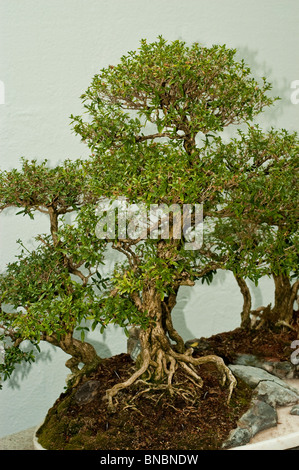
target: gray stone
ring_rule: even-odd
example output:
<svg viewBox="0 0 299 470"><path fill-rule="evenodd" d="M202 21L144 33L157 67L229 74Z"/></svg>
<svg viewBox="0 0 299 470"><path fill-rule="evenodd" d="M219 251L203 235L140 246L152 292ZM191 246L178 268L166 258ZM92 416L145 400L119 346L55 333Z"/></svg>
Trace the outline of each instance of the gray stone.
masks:
<svg viewBox="0 0 299 470"><path fill-rule="evenodd" d="M223 447L226 448L236 447L247 444L255 434L265 429L273 427L277 425L277 416L276 407L299 403L299 393L297 389L290 386L280 378L272 374L261 368L250 365L244 365L244 362L252 364L253 359L249 354L246 358L244 354L240 360L243 364L233 364L229 366L233 374L248 384L254 391L253 396L253 400L249 409L240 419L237 424L237 428L231 432ZM292 408L294 414L299 414L299 404Z"/></svg>
<svg viewBox="0 0 299 470"><path fill-rule="evenodd" d="M258 399L254 399L249 409L240 419L238 423L238 427L245 428L249 429L252 437L257 433L265 429L267 429L277 425L277 413L275 409L267 403Z"/></svg>
<svg viewBox="0 0 299 470"><path fill-rule="evenodd" d="M293 415L298 415L299 417L299 405L294 405L290 411L290 414Z"/></svg>
<svg viewBox="0 0 299 470"><path fill-rule="evenodd" d="M237 447L248 444L254 435L263 430L276 426L278 421L277 413L275 409L267 403L258 399L254 399L249 409L239 420L235 429L231 431L227 439L223 445L223 448L230 448Z"/></svg>
<svg viewBox="0 0 299 470"><path fill-rule="evenodd" d="M257 367L241 365L232 365L228 365L234 375L243 380L252 388L254 388L263 380L272 380L274 377L267 372Z"/></svg>
<svg viewBox="0 0 299 470"><path fill-rule="evenodd" d="M80 386L76 392L74 398L77 403L81 405L86 404L90 402L95 399L99 392L101 385L100 381L94 380L89 380Z"/></svg>
<svg viewBox="0 0 299 470"><path fill-rule="evenodd" d="M298 403L299 399L299 395L298 392L292 389L286 384L283 386L274 382L267 380L259 383L254 392L259 399L261 399L270 405L274 407L281 406L287 406L293 404Z"/></svg>
<svg viewBox="0 0 299 470"><path fill-rule="evenodd" d="M256 356L251 354L238 354L232 363L235 365L242 365L249 366L258 367L282 379L287 379L296 377L297 373L297 367L290 362L286 361L281 362L281 361L262 360Z"/></svg>
<svg viewBox="0 0 299 470"><path fill-rule="evenodd" d="M229 448L238 447L244 445L246 445L250 440L252 436L250 429L238 427L237 428L231 431L228 438L224 444L223 443L223 448Z"/></svg>
<svg viewBox="0 0 299 470"><path fill-rule="evenodd" d="M259 367L263 364L262 363L258 358L257 356L250 354L238 354L234 360L233 363L233 365L241 365L248 366Z"/></svg>
<svg viewBox="0 0 299 470"><path fill-rule="evenodd" d="M140 328L136 327L132 327L129 331L129 336L127 342L127 352L131 357L132 361L136 361L137 358L141 351L141 345L139 337L140 332Z"/></svg>
<svg viewBox="0 0 299 470"><path fill-rule="evenodd" d="M287 385L283 380L264 370L258 367L239 365L232 365L234 364L228 366L234 375L240 378L246 382L251 388L256 388L261 381L271 381L281 386L292 390L296 393L298 393L296 389Z"/></svg>
<svg viewBox="0 0 299 470"><path fill-rule="evenodd" d="M277 362L274 364L274 368L273 372L277 377L289 379L293 378L296 376L297 368L291 363L287 361L282 361L284 362Z"/></svg>

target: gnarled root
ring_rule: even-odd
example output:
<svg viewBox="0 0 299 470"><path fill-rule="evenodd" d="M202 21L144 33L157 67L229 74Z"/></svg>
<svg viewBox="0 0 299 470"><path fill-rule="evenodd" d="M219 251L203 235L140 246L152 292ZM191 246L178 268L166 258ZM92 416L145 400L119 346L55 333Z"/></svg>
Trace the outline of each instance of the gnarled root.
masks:
<svg viewBox="0 0 299 470"><path fill-rule="evenodd" d="M226 385L225 384L227 380L229 383L229 391L228 396L227 403L229 403L232 394L237 382L234 376L230 370L225 364L222 358L215 355L210 355L197 358L190 357L189 355L184 354L180 354L174 353L181 366L187 371L190 376L195 378L199 383L200 386L202 386L202 380L194 370L193 366L197 366L206 363L214 363L222 375L222 385Z"/></svg>
<svg viewBox="0 0 299 470"><path fill-rule="evenodd" d="M150 362L150 358L146 351L144 353L144 360L142 366L127 380L121 383L119 383L115 385L110 389L106 391L106 398L108 401L108 408L112 411L114 411L113 398L118 392L130 386L135 382L137 381L139 377L143 375L147 370L149 366Z"/></svg>
<svg viewBox="0 0 299 470"><path fill-rule="evenodd" d="M106 392L106 398L108 401L108 406L111 411L114 411L113 399L117 394L120 391L139 381L147 384L152 389L165 391L167 389L170 394L179 393L183 395L186 390L182 389L176 390L173 381L174 375L178 368L182 368L188 378L197 388L201 389L203 385L202 379L198 374L196 367L206 363L214 363L220 372L222 377L222 386L228 381L228 396L227 403L229 403L232 394L237 382L231 371L225 364L222 358L215 355L211 355L195 358L192 355L193 349L188 349L183 353L174 351L169 342L165 342L161 337L160 341L155 343L150 350L148 339L149 334L144 334L142 341L142 359L140 368L127 380L114 386ZM147 380L144 379L145 373L148 374Z"/></svg>

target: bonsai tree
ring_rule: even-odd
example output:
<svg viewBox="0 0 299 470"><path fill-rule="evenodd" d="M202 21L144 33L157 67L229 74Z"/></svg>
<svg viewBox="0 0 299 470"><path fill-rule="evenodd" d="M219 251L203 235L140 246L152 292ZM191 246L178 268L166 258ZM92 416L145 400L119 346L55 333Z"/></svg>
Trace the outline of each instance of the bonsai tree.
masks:
<svg viewBox="0 0 299 470"><path fill-rule="evenodd" d="M296 173L298 166L298 152L299 146L297 133L290 133L285 130L271 130L265 134L259 127L250 127L247 133L239 132L238 138L232 139L229 144L219 144L219 154L224 166L223 170L234 175L239 170L237 184L226 193L224 202L226 214L231 212L229 217L219 219L214 235L218 242L218 249L222 249L225 253L230 252L229 261L226 267L234 272L244 298L244 306L242 314L242 326L249 326L251 322L250 315L262 317L258 325L281 324L291 326L297 319L293 318L294 306L299 286L298 275L298 214L297 205L298 181ZM257 284L260 278L266 275L271 276L274 281L274 306L260 306L253 312L250 291L244 278L250 279Z"/></svg>
<svg viewBox="0 0 299 470"><path fill-rule="evenodd" d="M93 78L91 85L82 97L88 119L73 115L74 130L92 150L91 160L86 163L86 178L93 194L111 201L122 198L129 204L142 204L148 212L152 206L180 207L182 215L185 205L203 204L204 209L204 224L208 223L209 212L213 217L224 188L218 162L213 156L216 150L210 150L216 137L229 125L249 122L266 107L274 101L265 94L271 88L264 78L260 85L251 77L249 68L235 60L235 51L222 46L207 48L194 44L189 48L183 41L166 42L162 37L152 44L142 41L140 49L121 58L119 65L107 67ZM229 397L236 383L221 359L215 356L194 358L191 350L186 350L183 340L172 324L171 314L181 285L193 285L197 279L210 276L216 269L225 267L223 260L215 254L211 257L208 249L186 250L186 232L180 237L176 236L176 217L170 214L168 237L158 236L157 240L148 236L124 237L123 233L107 236L114 248L122 252L127 261L120 265L114 275L112 292L102 298L104 309L98 311L101 323L112 321L124 325L124 318L119 303L122 298L131 303L133 312L138 311L141 322L128 321L142 327L140 333L141 353L137 361L138 368L128 381L116 385L106 393L110 404L118 391L132 384L142 377L150 378L156 385L165 380L171 392L175 393L172 383L173 375L181 367L200 388L201 380L193 367L208 361L215 362L229 382ZM233 176L226 186L234 184ZM196 219L194 212L191 220Z"/></svg>
<svg viewBox="0 0 299 470"><path fill-rule="evenodd" d="M249 67L235 59L236 51L223 46L202 47L198 44L188 46L182 41L167 42L160 36L156 42L149 44L143 39L139 50L122 57L118 65L107 67L94 77L90 86L82 98L87 116L71 116L74 130L91 149L91 156L87 161L69 162L50 170L45 163L25 162L22 171L2 172L0 198L2 210L9 206L22 207L23 213L33 217L36 210L49 216L51 234L38 236L39 247L31 253L22 252L17 262L10 264L1 279L1 320L2 338L12 338L13 346L7 348L7 361L1 368L7 375L15 361L34 358L20 353L20 344L26 338L36 345L44 339L72 355L67 364L77 377L100 361L93 347L84 340L85 320L90 320L92 329L100 325L102 331L111 322L125 328L138 327L141 348L132 377L106 391L110 408L119 391L139 381L153 387L186 396L173 382L175 372L181 369L195 386L194 390L203 386L196 366L210 361L218 367L224 382L228 381L228 401L236 384L235 379L220 357L212 355L195 358L172 323L172 314L181 285L193 286L198 279L209 281L216 270L227 268L231 254L217 253L209 243L201 240L202 225L212 226L216 217L223 217L223 195L235 187L239 172L238 166L229 176L217 158L222 132L227 126L248 123L275 100L266 95L271 88L264 78L259 84L251 75ZM98 268L108 246L120 252L121 260L108 280L102 278ZM76 215L74 223L66 223L65 214ZM4 309L6 304L13 306L13 312ZM83 371L79 370L79 363L85 364ZM164 216L156 211L162 208ZM82 334L79 340L76 331ZM22 312L15 311L21 306Z"/></svg>

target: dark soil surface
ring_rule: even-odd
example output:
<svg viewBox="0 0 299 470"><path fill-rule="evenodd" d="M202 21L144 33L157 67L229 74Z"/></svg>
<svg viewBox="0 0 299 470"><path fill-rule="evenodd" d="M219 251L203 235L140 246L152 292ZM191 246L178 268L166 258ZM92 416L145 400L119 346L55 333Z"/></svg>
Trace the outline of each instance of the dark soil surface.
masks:
<svg viewBox="0 0 299 470"><path fill-rule="evenodd" d="M122 354L104 360L98 369L85 378L78 386L63 393L49 411L44 424L38 432L39 443L47 449L60 450L220 450L231 430L235 428L238 420L249 408L252 392L240 379L230 401L227 405L227 386L221 386L219 373L213 364L205 364L198 367L198 371L204 382L203 388L198 391L196 399L191 402L180 395L170 396L169 392L149 390L142 384L137 384L117 394L118 405L114 413L107 411L107 403L104 399L106 389L111 388L114 384L127 379L134 370L134 364L128 354ZM216 354L222 357L227 364L239 353L255 354L268 360L288 360L293 351L290 347L291 343L296 337L295 333L266 331L250 332L239 328L233 331L215 335L202 341L204 350L195 350L194 355ZM186 392L194 392L194 386L181 371L176 371L175 379L176 386Z"/></svg>
<svg viewBox="0 0 299 470"><path fill-rule="evenodd" d="M200 355L215 354L221 356L226 363L231 363L238 354L251 354L269 361L289 361L293 350L291 347L291 342L297 339L297 333L293 331L279 329L249 330L241 328L235 330L214 335L209 338L202 338L198 348L195 345L195 354Z"/></svg>

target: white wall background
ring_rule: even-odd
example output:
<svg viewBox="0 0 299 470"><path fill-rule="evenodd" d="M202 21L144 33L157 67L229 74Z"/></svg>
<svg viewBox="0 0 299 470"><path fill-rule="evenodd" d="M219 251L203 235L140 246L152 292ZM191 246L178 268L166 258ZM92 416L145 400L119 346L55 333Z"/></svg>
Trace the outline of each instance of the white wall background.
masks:
<svg viewBox="0 0 299 470"><path fill-rule="evenodd" d="M282 99L273 110L266 111L259 121L264 127L277 126L298 131L299 117L299 105L291 103L291 83L299 78L299 55L298 40L299 0L53 0L0 0L0 165L2 170L20 166L19 157L47 159L54 164L66 158L87 157L87 150L71 132L69 116L83 111L79 96L87 89L93 75L103 67L117 62L121 55L138 47L141 38L155 40L160 33L168 40L181 39L189 43L196 41L208 46L217 43L238 49L240 57L244 58L256 76L266 76L273 85L273 95L279 95ZM0 393L0 437L28 428L41 422L47 411L63 389L68 371L64 365L67 355L48 346L44 346L35 364L19 368ZM175 324L186 340L232 329L239 326L242 298L232 277L221 272L211 287L199 285L194 288L182 288L174 317ZM33 235L49 230L42 215L33 222L9 211L0 215L0 243L1 248L0 271L5 270L6 263L14 259L17 247L15 241L19 238L30 245ZM126 340L122 332L111 327L103 336L93 334L92 338L103 357L126 351ZM270 280L266 279L252 292L256 306L273 300L273 287Z"/></svg>

